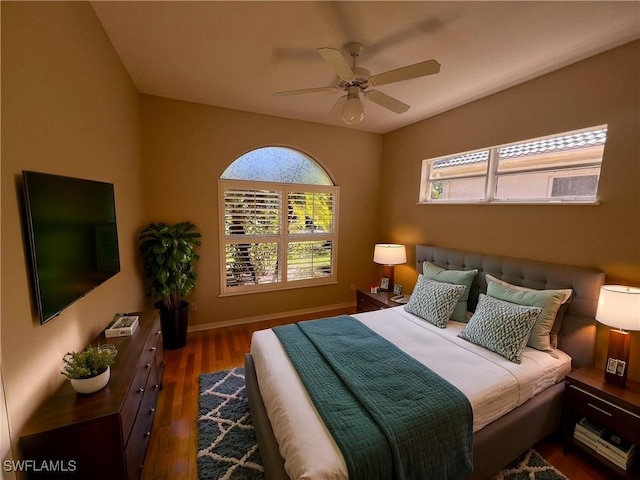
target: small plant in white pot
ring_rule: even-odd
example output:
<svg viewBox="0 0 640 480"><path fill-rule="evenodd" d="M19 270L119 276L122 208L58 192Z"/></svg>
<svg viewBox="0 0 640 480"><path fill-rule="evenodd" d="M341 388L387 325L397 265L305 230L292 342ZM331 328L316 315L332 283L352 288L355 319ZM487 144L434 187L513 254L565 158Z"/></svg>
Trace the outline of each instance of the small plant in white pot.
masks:
<svg viewBox="0 0 640 480"><path fill-rule="evenodd" d="M108 344L103 344L95 347L91 346L80 352L69 352L63 357L64 365L61 373L70 379L71 385L77 392L86 394L95 392L105 387L110 378L110 366L114 364L117 351L114 345Z"/></svg>

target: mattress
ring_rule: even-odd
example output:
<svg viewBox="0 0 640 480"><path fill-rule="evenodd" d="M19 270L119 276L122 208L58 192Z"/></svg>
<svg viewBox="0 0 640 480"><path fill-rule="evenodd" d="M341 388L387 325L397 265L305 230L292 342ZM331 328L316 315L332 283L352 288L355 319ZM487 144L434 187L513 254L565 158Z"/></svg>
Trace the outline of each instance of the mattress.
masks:
<svg viewBox="0 0 640 480"><path fill-rule="evenodd" d="M456 337L465 324L449 321L446 329L440 329L405 311L403 306L353 315L357 319L444 378L464 393L471 403L474 417L473 428L475 432L520 405L546 388L562 380L571 368L571 357L559 350L558 358L528 347L524 350L521 364L515 364L495 353ZM293 479L348 479L347 470L341 453L314 407L278 339L271 329L254 332L251 347L260 391L289 477Z"/></svg>

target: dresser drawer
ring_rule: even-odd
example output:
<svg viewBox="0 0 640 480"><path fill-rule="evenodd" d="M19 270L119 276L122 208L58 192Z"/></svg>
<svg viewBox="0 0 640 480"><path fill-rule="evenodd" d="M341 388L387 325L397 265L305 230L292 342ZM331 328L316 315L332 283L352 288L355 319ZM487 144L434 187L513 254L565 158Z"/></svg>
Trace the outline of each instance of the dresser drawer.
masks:
<svg viewBox="0 0 640 480"><path fill-rule="evenodd" d="M152 336L154 342L148 346L149 349L155 352L155 358L157 375L161 386L165 365L164 358L164 354L162 344L162 336L161 334L159 318L158 319L155 326L155 332Z"/></svg>
<svg viewBox="0 0 640 480"><path fill-rule="evenodd" d="M125 456L128 474L128 480L134 480L139 478L143 465L149 443L157 402L158 393L160 385L156 373L155 365L154 364L149 376L138 412L125 450Z"/></svg>
<svg viewBox="0 0 640 480"><path fill-rule="evenodd" d="M137 366L134 377L124 403L121 414L121 419L123 438L128 439L144 394L153 362L153 356L151 356L151 363L147 357L146 362ZM145 367L148 363L149 367Z"/></svg>
<svg viewBox="0 0 640 480"><path fill-rule="evenodd" d="M634 413L619 407L608 401L576 385L570 384L566 390L567 398L571 405L571 408L578 414L585 416L604 427L614 431L623 437L635 443L640 443L640 417Z"/></svg>
<svg viewBox="0 0 640 480"><path fill-rule="evenodd" d="M141 402L147 387L148 380L151 372L154 371L154 378L158 378L158 371L156 365L156 355L161 355L161 347L159 348L161 339L161 335L154 332L147 339L144 346L137 363L133 381L131 385L121 414L122 428L124 439L128 438Z"/></svg>

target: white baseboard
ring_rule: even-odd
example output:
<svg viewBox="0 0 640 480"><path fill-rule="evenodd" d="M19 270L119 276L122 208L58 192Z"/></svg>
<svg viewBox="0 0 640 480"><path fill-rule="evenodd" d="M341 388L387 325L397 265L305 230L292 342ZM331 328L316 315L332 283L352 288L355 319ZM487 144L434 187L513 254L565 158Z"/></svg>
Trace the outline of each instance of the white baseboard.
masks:
<svg viewBox="0 0 640 480"><path fill-rule="evenodd" d="M245 324L284 318L327 312L340 309L355 307L357 303L351 302L346 303L330 305L277 313L241 318L219 322L195 325L187 327L189 332L203 331L218 328Z"/></svg>

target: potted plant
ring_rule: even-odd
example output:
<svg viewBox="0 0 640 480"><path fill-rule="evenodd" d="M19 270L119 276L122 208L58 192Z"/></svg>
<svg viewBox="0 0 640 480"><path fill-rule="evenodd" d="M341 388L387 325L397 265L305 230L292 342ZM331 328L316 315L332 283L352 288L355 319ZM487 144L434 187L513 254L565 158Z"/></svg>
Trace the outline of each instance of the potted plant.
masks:
<svg viewBox="0 0 640 480"><path fill-rule="evenodd" d="M152 223L143 229L139 236L139 245L146 275L150 281L147 294L149 296L160 300L154 304L160 311L164 349L179 349L186 345L189 305L183 298L195 288L197 275L193 268L199 257L195 248L200 246L200 234L193 223L187 221L175 224Z"/></svg>
<svg viewBox="0 0 640 480"><path fill-rule="evenodd" d="M117 351L114 345L108 344L95 346L90 346L80 352L69 352L63 358L64 365L61 373L70 379L71 385L77 392L86 394L95 392L103 388L108 382L110 378L110 366L114 364Z"/></svg>

